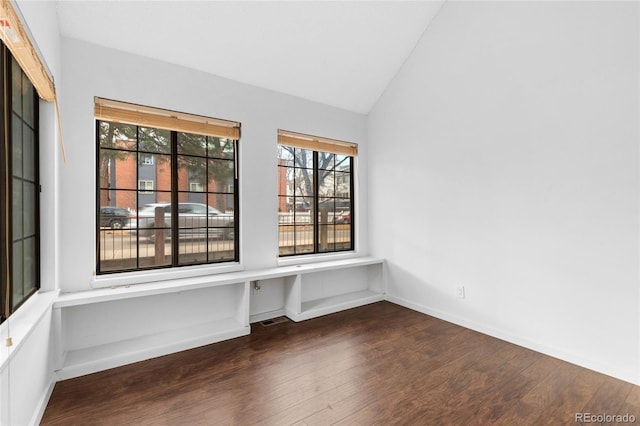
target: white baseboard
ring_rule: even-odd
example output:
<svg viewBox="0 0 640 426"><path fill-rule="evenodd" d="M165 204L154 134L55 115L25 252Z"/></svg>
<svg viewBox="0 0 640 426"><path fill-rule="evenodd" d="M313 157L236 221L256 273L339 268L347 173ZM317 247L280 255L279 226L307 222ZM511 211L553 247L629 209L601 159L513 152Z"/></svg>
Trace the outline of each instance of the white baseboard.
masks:
<svg viewBox="0 0 640 426"><path fill-rule="evenodd" d="M55 374L52 374L49 380L48 386L44 390L37 405L35 410L29 423L30 426L35 426L39 425L41 421L47 406L50 398L52 394L56 383L56 379Z"/></svg>
<svg viewBox="0 0 640 426"><path fill-rule="evenodd" d="M387 294L385 300L399 305L455 324L535 351L597 372L628 382L635 385L640 385L640 378L637 372L620 368L617 366L588 359L578 354L567 352L557 348L552 347L491 327L485 325L466 318L450 314L431 307L413 302Z"/></svg>

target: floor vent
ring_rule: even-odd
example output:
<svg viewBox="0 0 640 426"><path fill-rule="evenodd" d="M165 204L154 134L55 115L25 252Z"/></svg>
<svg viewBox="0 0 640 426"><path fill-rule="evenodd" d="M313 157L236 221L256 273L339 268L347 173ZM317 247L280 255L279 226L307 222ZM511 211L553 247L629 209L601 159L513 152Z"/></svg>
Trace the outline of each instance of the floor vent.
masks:
<svg viewBox="0 0 640 426"><path fill-rule="evenodd" d="M266 320L260 322L261 325L265 327L269 326L286 322L290 321L289 320L288 318L284 316L279 316L281 317L278 317Z"/></svg>

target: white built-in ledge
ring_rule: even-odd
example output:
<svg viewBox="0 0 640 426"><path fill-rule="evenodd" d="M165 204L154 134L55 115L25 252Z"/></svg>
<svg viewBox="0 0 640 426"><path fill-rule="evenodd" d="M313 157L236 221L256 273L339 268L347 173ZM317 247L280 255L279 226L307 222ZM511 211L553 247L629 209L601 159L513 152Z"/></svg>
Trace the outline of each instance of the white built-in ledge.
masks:
<svg viewBox="0 0 640 426"><path fill-rule="evenodd" d="M384 259L369 257L362 257L253 270L248 270L212 275L98 289L59 295L53 303L54 317L61 332L57 346L61 348L57 369L58 379L65 379L249 334L250 330L250 312L251 282L281 278L284 288L284 313L294 321L300 321L383 300L385 295ZM127 301L133 298L150 298L141 302L147 319L140 322L138 308ZM190 300L189 305L172 305L165 311L157 312L156 306L167 306L167 297L177 300ZM164 316L173 314L173 306L180 310L187 319L176 317L176 324L162 320ZM149 320L149 309L157 315ZM90 304L102 304L90 308Z"/></svg>
<svg viewBox="0 0 640 426"><path fill-rule="evenodd" d="M232 318L228 318L220 321L209 322L183 329L169 330L138 338L134 338L68 351L63 354L63 360L62 368L57 371L58 380L64 380L160 356L249 334L248 327Z"/></svg>
<svg viewBox="0 0 640 426"><path fill-rule="evenodd" d="M255 281L326 271L330 271L370 265L382 265L385 260L378 258L366 257L348 259L269 268L226 273L222 274L202 276L141 284L116 286L109 288L97 289L85 291L60 294L54 303L54 309L119 300L129 298L151 296L217 286L221 286L248 281Z"/></svg>

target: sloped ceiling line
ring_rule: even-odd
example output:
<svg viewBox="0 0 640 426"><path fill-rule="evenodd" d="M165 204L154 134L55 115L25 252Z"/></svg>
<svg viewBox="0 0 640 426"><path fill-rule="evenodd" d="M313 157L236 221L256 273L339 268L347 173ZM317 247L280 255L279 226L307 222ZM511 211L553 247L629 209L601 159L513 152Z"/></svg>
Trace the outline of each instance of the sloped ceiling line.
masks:
<svg viewBox="0 0 640 426"><path fill-rule="evenodd" d="M188 67L230 79L364 114L368 113L411 52L444 1L142 1L82 1L59 1L57 5L60 31L63 36Z"/></svg>

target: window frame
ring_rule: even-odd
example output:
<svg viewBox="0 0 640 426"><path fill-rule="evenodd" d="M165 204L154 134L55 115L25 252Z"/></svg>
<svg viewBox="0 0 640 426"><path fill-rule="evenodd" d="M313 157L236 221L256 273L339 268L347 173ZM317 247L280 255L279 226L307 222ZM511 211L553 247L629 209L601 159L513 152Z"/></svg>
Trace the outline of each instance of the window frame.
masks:
<svg viewBox="0 0 640 426"><path fill-rule="evenodd" d="M189 192L196 193L200 193L204 192L204 186L202 183L198 182L189 182Z"/></svg>
<svg viewBox="0 0 640 426"><path fill-rule="evenodd" d="M150 166L154 165L154 158L152 154L143 154L142 157L142 161L139 163L142 165L146 165Z"/></svg>
<svg viewBox="0 0 640 426"><path fill-rule="evenodd" d="M357 149L357 145L352 143L323 138L286 131L279 130L278 150L283 146L296 149L303 149L312 153L312 166L313 196L304 195L297 197L295 195L291 196L294 201L293 212L297 211L298 198L313 198L310 216L310 222L313 228L313 251L296 252L296 225L294 217L294 224L281 224L278 219L278 258L282 261L293 258L338 255L355 252L356 248L355 233L355 169ZM342 155L348 158L350 162L349 179L349 197L338 196L336 192L330 197L323 197L320 193L321 183L319 177L320 172L328 170L321 169L318 158L321 153L325 154ZM335 216L336 212L335 201L349 199L350 222L349 237L349 247L339 249L335 248L330 250L321 248L321 226L336 226ZM334 205L334 217L331 224L320 223L320 203L323 198L333 199ZM281 226L292 228L293 238L292 252L283 254L281 244ZM290 166L279 164L283 160L278 154L278 179L280 179L281 169L309 168L296 165ZM286 194L281 193L279 184L278 199L290 197L285 189ZM300 137L301 141L298 146L295 137ZM347 172L341 172L343 177ZM336 172L335 168L331 171Z"/></svg>
<svg viewBox="0 0 640 426"><path fill-rule="evenodd" d="M101 268L101 232L99 218L99 212L101 205L101 190L110 189L101 186L100 164L101 158L100 122L116 123L96 117L94 122L96 126L96 226L96 276L104 276L119 274L129 274L141 271L151 271L164 269L217 266L222 269L240 262L240 241L239 224L240 220L239 203L239 170L238 159L239 131L240 123L203 117L203 119L221 123L233 123L237 126L233 130L238 138L200 134L186 131L155 128L168 131L170 136L170 153L163 153L170 158L171 179L169 191L161 190L145 191L140 189L140 180L136 171L137 188L128 191L135 192L136 206L141 209L139 194L163 192L170 194L172 210L171 217L179 218L179 204L192 202L188 201L179 201L179 194L192 193L188 180L186 191L180 189L178 179L179 157L199 157L208 164L211 161L227 161L233 165L234 174L230 177L234 182L228 186L233 188L233 192L221 192L215 191L197 192L206 196L204 203L208 204L208 196L221 195L231 196L233 201L232 227L224 228L209 225L209 219L207 219L205 241L210 241L208 236L219 231L226 236L233 232L231 240L234 247L228 251L233 253L233 257L219 258L215 255L216 251L209 250L207 242L204 253L206 259L189 262L182 262L180 250L180 236L184 232L188 233L191 228L181 226L178 220L172 220L170 227L171 241L171 255L166 255L171 258L169 264L141 265L142 254L137 248L134 257L135 267L124 267L111 269ZM217 138L221 143L232 144L232 157L219 157L210 154L208 148L204 155L179 152L178 146L181 133L211 138ZM124 149L124 151L134 152L138 155L152 155L137 147L133 149ZM154 128L141 123L125 123L135 127L138 135L140 127ZM135 241L136 248L140 247L140 233L136 232ZM153 108L140 106L141 110L166 111ZM190 118L195 116L182 113L174 113ZM101 98L96 98L96 116L99 107L97 102ZM110 101L117 104L132 105L115 101ZM211 143L207 140L207 147ZM160 187L154 183L154 187Z"/></svg>
<svg viewBox="0 0 640 426"><path fill-rule="evenodd" d="M0 286L0 323L2 323L40 289L41 282L40 259L40 189L39 162L39 97L35 88L24 71L4 43L0 41L1 68L0 77L3 81L3 88L5 92L0 103L0 133L4 136L0 144L0 150L2 161L0 167L0 208L3 212L4 219L0 224L0 260L2 275ZM13 98L13 64L14 60L21 73L21 82L27 81L32 87L33 127L33 190L34 249L33 270L34 287L24 294L19 301L14 300L14 288L16 284L14 271L13 232L13 166L13 110L12 106ZM20 117L23 122L22 110ZM24 165L24 156L21 157Z"/></svg>
<svg viewBox="0 0 640 426"><path fill-rule="evenodd" d="M155 185L153 180L139 179L138 180L138 186L137 193L140 194L153 194L154 192ZM149 182L151 184L149 189L148 185L149 187Z"/></svg>

